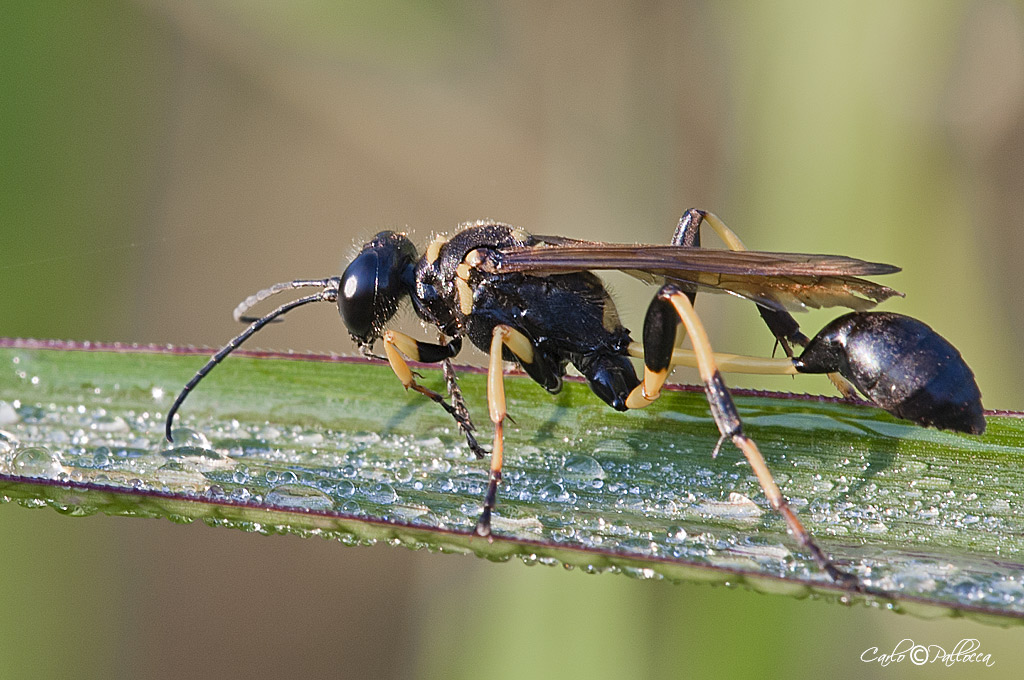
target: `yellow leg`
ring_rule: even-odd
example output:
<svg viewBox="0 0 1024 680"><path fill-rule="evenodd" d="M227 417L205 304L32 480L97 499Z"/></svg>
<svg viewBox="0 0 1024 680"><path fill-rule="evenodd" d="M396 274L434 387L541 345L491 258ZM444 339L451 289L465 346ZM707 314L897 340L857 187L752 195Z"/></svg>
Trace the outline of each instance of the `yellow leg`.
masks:
<svg viewBox="0 0 1024 680"><path fill-rule="evenodd" d="M417 383L411 370L402 355L404 355L414 361L420 361L419 347L422 343L405 334L391 330L386 330L382 337L386 356L393 371L406 389L411 389L441 403L443 398L440 394Z"/></svg>
<svg viewBox="0 0 1024 680"><path fill-rule="evenodd" d="M703 325L686 295L677 289L673 291L667 286L659 295L666 294L692 339L697 367L704 382L707 396L712 413L723 439L728 438L744 454L771 506L783 516L789 531L803 548L808 550L818 565L835 581L850 589L860 591L864 590L856 577L843 571L820 549L794 513L775 482L756 443L744 434L738 413L721 377L710 343Z"/></svg>
<svg viewBox="0 0 1024 680"><path fill-rule="evenodd" d="M745 251L747 249L739 237L729 228L725 224L718 216L710 212L704 212L704 221L708 223L730 251Z"/></svg>
<svg viewBox="0 0 1024 680"><path fill-rule="evenodd" d="M406 389L413 388L417 386L411 370L408 366L402 354L414 361L418 361L419 355L415 340L409 336L393 330L386 330L383 335L382 340L388 361L393 371Z"/></svg>
<svg viewBox="0 0 1024 680"><path fill-rule="evenodd" d="M721 353L715 353L714 357L719 369L723 372L765 375L794 375L798 373L792 361L787 358L781 359ZM672 354L672 366L698 367L696 354L693 350L681 349L675 349ZM639 358L644 358L643 346L635 342L629 345L628 351L631 356Z"/></svg>
<svg viewBox="0 0 1024 680"><path fill-rule="evenodd" d="M533 345L525 335L509 326L501 324L496 326L493 331L489 355L487 393L490 419L494 425L494 438L492 448L489 481L482 512L476 527L476 534L483 536L489 536L491 532L490 523L493 510L496 505L497 489L501 480L503 461L503 424L507 414L504 384L503 350L506 346L517 357L525 363L532 363L534 355Z"/></svg>
<svg viewBox="0 0 1024 680"><path fill-rule="evenodd" d="M626 406L630 409L644 408L655 401L660 397L661 390L670 372L671 368L658 371L653 371L645 366L643 378L640 385L633 389L626 399Z"/></svg>
<svg viewBox="0 0 1024 680"><path fill-rule="evenodd" d="M676 331L675 344L677 351L673 353L672 364L663 372L645 372L643 389L631 398L634 402L626 404L631 408L640 408L654 402L660 394L660 390L674 365L697 366L691 352L680 349L686 336L686 328L684 324ZM746 247L738 236L715 214L704 211L687 211L693 218L693 227L699 230L701 224L708 223L730 251L745 251ZM772 374L783 372L780 368L770 368L766 371L761 371L759 365L746 361L730 365L746 367L735 371L723 367L728 372L744 372L762 374L767 373ZM633 343L630 347L631 355L643 358L642 350L636 350ZM678 362L677 356L681 358Z"/></svg>
<svg viewBox="0 0 1024 680"><path fill-rule="evenodd" d="M461 346L461 341L457 339L446 345L421 342L399 331L387 330L381 335L387 359L393 371L406 389L411 389L429 398L443 407L454 419L466 438L467 443L478 459L484 457L487 453L477 442L473 433L474 427L464 406L460 408L446 402L441 394L417 383L413 372L405 361L405 356L414 361L433 363L447 360L456 354ZM461 394L453 390L453 399L461 405Z"/></svg>
<svg viewBox="0 0 1024 680"><path fill-rule="evenodd" d="M730 251L744 251L748 249L735 232L730 229L721 218L711 212L703 211L703 222L709 224ZM719 368L726 372L768 374L777 374L775 370L760 371L757 363L749 363L745 361L738 365L724 360ZM844 397L851 398L856 397L856 391L852 384L838 373L828 373L828 378ZM677 362L673 357L673 364L693 366L693 364L682 361ZM750 370L738 366L750 366ZM780 369L779 373L790 373ZM727 355L717 355L721 357Z"/></svg>

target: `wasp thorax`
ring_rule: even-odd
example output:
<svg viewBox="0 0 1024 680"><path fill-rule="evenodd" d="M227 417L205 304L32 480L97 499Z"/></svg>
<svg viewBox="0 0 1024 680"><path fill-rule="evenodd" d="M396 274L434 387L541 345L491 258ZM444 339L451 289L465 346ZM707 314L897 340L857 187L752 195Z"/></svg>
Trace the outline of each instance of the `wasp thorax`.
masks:
<svg viewBox="0 0 1024 680"><path fill-rule="evenodd" d="M346 268L341 278L338 299L339 311L353 339L360 344L368 344L380 336L382 328L394 315L403 296L409 292L416 256L415 247L404 235L385 230L368 242Z"/></svg>

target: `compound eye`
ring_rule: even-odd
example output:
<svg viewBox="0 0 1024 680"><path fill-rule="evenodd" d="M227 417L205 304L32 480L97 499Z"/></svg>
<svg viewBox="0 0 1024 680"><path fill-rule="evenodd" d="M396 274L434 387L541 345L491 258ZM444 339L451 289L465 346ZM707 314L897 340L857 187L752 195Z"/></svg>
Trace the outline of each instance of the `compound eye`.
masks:
<svg viewBox="0 0 1024 680"><path fill-rule="evenodd" d="M378 253L373 250L365 250L350 263L342 275L338 301L338 307L344 322L351 334L357 338L368 341L373 331L376 320L376 301L381 263Z"/></svg>

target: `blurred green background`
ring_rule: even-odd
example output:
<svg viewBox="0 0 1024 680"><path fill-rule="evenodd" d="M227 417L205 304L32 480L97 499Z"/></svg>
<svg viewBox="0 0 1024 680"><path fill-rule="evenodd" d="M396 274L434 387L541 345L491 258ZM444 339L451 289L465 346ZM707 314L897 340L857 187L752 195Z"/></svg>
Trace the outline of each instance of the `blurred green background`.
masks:
<svg viewBox="0 0 1024 680"><path fill-rule="evenodd" d="M844 253L905 268L885 281L908 295L885 306L924 319L958 346L975 369L988 408L1024 409L1021 362L1024 222L1024 20L1020 3L994 0L894 2L371 2L232 0L99 0L7 3L0 29L0 335L218 346L237 331L229 312L242 297L275 281L335 274L361 239L386 227L411 228L421 241L462 221L492 216L537 231L592 239L664 242L685 207L702 207L719 213L754 249ZM0 663L4 677L503 677L931 677L934 667L864 665L858 658L868 646L887 651L903 638L946 647L973 636L997 662L982 677L1012 677L1022 633L953 620L924 621L887 613L697 586L650 583L386 548L356 549L319 541L105 517L79 518L0 507ZM719 350L766 354L772 345L749 304L705 296L700 306ZM335 314L318 308L265 331L256 346L342 352L352 349ZM628 325L638 330L649 291L617 278L613 284ZM829 392L827 382L733 378L729 384ZM800 318L810 333L835 315L827 311Z"/></svg>

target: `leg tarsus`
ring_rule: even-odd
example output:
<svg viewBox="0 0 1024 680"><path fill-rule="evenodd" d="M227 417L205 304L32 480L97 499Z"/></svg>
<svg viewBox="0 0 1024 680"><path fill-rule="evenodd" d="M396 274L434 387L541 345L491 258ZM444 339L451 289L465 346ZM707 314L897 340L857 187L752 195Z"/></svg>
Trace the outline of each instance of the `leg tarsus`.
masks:
<svg viewBox="0 0 1024 680"><path fill-rule="evenodd" d="M388 330L383 335L386 358L394 372L406 389L412 389L429 398L443 407L455 420L460 429L466 437L467 443L477 458L483 458L487 453L477 442L472 433L474 429L470 417L454 379L454 372L450 365L450 359L461 349L461 340L455 337L449 345L420 342L398 331ZM440 394L417 383L414 377L422 377L409 367L402 354L416 360L424 360L430 363L442 362L449 391L458 395L459 406L449 405Z"/></svg>
<svg viewBox="0 0 1024 680"><path fill-rule="evenodd" d="M474 529L475 534L482 537L486 537L493 541L491 530L491 518L492 512L491 508L485 506L483 509Z"/></svg>
<svg viewBox="0 0 1024 680"><path fill-rule="evenodd" d="M447 412L451 415L465 436L469 447L478 459L482 459L488 453L478 443L473 433L475 429L469 417L468 411L464 414L460 414L457 408L446 402L442 395L417 383L413 383L406 389L412 389L417 392L426 396L439 405Z"/></svg>
<svg viewBox="0 0 1024 680"><path fill-rule="evenodd" d="M719 453L724 442L728 437L722 433L717 441L715 446L711 454L712 459L716 459Z"/></svg>
<svg viewBox="0 0 1024 680"><path fill-rule="evenodd" d="M492 471L490 475L483 508L475 527L475 532L477 535L490 538L492 534L491 529L491 520L493 511L496 506L497 496L497 490L501 480L502 475L500 470L496 471Z"/></svg>
<svg viewBox="0 0 1024 680"><path fill-rule="evenodd" d="M466 405L460 388L458 384L456 375L449 358L442 361L442 371L445 378L448 392L451 398L451 410L449 411L456 421L467 440L467 444L477 459L483 459L488 452L479 445L474 435L475 428Z"/></svg>
<svg viewBox="0 0 1024 680"><path fill-rule="evenodd" d="M807 550L818 567L843 588L857 592L867 593L868 591L859 581L856 576L840 569L832 559L819 547L810 534L804 527L781 492L768 469L763 457L755 443L740 431L732 437L733 444L743 453L754 472L771 507L782 516L787 526L788 531L802 548Z"/></svg>

